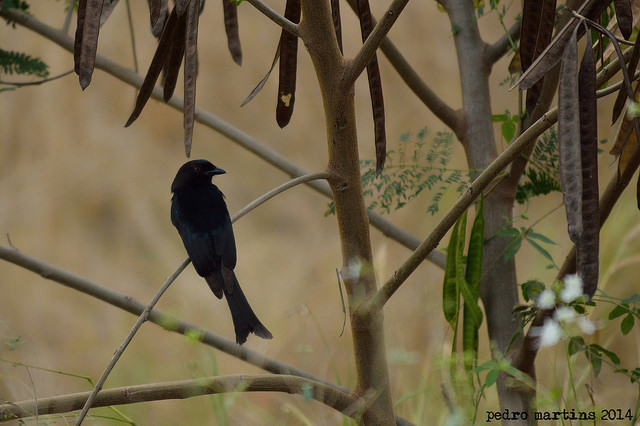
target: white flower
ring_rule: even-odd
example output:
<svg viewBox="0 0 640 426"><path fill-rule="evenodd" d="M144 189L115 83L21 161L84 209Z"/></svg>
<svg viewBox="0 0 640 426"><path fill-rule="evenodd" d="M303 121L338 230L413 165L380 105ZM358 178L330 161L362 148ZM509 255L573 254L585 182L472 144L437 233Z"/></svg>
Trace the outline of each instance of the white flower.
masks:
<svg viewBox="0 0 640 426"><path fill-rule="evenodd" d="M555 303L556 296L554 291L550 289L544 289L538 296L537 302L537 306L541 309L550 309L554 307Z"/></svg>
<svg viewBox="0 0 640 426"><path fill-rule="evenodd" d="M583 295L583 286L582 279L576 274L571 274L564 277L564 287L560 293L560 298L563 302L568 303L572 302Z"/></svg>
<svg viewBox="0 0 640 426"><path fill-rule="evenodd" d="M547 347L555 345L559 340L562 334L562 329L559 323L553 319L547 318L544 322L543 326L534 331L534 335L539 335L539 347Z"/></svg>
<svg viewBox="0 0 640 426"><path fill-rule="evenodd" d="M574 309L568 306L561 306L557 308L554 314L555 319L559 322L564 323L573 321L576 317L576 313L575 313Z"/></svg>
<svg viewBox="0 0 640 426"><path fill-rule="evenodd" d="M594 323L585 316L583 315L579 317L578 316L577 323L578 326L584 334L586 334L590 335L594 333L596 329L596 327Z"/></svg>

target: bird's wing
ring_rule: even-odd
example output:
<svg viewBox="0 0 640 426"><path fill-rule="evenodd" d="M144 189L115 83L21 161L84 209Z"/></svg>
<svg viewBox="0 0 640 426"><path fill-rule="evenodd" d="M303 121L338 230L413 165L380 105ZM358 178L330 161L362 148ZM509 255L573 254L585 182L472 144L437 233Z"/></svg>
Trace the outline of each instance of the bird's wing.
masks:
<svg viewBox="0 0 640 426"><path fill-rule="evenodd" d="M179 209L174 202L172 203L171 212L172 223L175 225L182 240L186 250L197 272L201 276L206 277L215 273L217 269L215 262L217 256L211 236L208 232L204 232L195 229L182 219Z"/></svg>

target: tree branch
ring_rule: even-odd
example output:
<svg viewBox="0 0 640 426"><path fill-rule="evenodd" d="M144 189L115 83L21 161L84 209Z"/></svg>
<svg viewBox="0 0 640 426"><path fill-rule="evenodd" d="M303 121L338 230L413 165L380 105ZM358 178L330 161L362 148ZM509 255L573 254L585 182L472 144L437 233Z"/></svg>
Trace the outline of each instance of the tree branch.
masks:
<svg viewBox="0 0 640 426"><path fill-rule="evenodd" d="M307 171L280 154L270 149L252 136L233 126L219 117L196 106L195 121L221 134L293 178L308 175ZM73 40L62 31L52 28L33 17L12 8L0 14L54 42L69 52L73 52ZM420 243L419 239L393 224L374 212L367 212L371 224L378 229L386 236L412 250L416 248ZM143 77L129 69L97 54L95 67L102 70L139 90L143 81ZM311 181L306 184L328 198L333 198L327 182L316 181ZM435 251L427 257L437 266L444 269L445 257L442 253ZM177 110L183 111L183 99L175 94L167 104ZM163 102L163 91L159 86L153 89L151 97L156 100Z"/></svg>
<svg viewBox="0 0 640 426"><path fill-rule="evenodd" d="M393 25L408 2L408 0L393 0L393 1L383 16L374 28L363 44L361 48L345 71L343 83L347 86L353 84L369 63L385 37Z"/></svg>
<svg viewBox="0 0 640 426"><path fill-rule="evenodd" d="M163 400L192 398L196 396L238 392L281 392L300 395L307 399L314 399L354 419L359 419L369 402L362 398L355 398L344 392L322 383L302 377L287 375L228 375L121 387L99 391L92 406L99 407ZM90 392L72 394L4 404L0 405L0 422L41 415L66 413L80 409L88 400Z"/></svg>
<svg viewBox="0 0 640 426"><path fill-rule="evenodd" d="M324 179L323 180L329 179L330 175L328 172L320 172L306 175L290 180L268 192L250 203L235 214L232 219L232 223L234 223L248 213L262 204L281 193L300 184L316 180Z"/></svg>
<svg viewBox="0 0 640 426"><path fill-rule="evenodd" d="M285 18L260 0L245 0L252 5L265 16L270 19L279 26L297 37L301 37L301 34L298 25L292 22Z"/></svg>
<svg viewBox="0 0 640 426"><path fill-rule="evenodd" d="M204 344L215 348L262 369L275 374L290 374L316 381L344 392L349 392L348 390L312 376L304 371L288 365L236 344L236 343L186 321L180 319L154 308L149 315L149 321L169 331L191 336L196 335L201 337L200 341ZM144 311L145 305L129 296L114 291L89 280L28 255L12 247L0 245L0 258L28 270L40 275L44 278L54 281L108 303L116 307L138 316Z"/></svg>
<svg viewBox="0 0 640 426"><path fill-rule="evenodd" d="M500 59L508 52L512 49L512 40L518 40L520 35L521 25L521 20L517 20L517 22L511 26L506 34L505 34L492 45L488 45L485 51L485 55L488 62L493 63L497 62Z"/></svg>

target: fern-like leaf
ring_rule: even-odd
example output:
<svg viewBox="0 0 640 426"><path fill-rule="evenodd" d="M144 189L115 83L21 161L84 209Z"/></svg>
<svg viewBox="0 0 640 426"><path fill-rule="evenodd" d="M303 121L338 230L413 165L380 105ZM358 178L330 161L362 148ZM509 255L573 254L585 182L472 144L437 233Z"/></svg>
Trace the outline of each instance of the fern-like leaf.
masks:
<svg viewBox="0 0 640 426"><path fill-rule="evenodd" d="M49 77L48 65L39 58L36 58L22 52L8 51L0 49L0 69L2 73L6 74L29 75L44 78Z"/></svg>

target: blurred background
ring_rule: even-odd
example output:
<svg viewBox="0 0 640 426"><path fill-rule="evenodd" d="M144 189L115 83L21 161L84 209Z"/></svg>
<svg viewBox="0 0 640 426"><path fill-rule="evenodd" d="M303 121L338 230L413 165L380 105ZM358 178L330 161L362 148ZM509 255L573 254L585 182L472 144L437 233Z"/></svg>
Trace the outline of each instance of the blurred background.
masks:
<svg viewBox="0 0 640 426"><path fill-rule="evenodd" d="M135 102L136 90L96 68L91 85L82 93L75 74L38 86L0 92L0 233L3 241L28 254L146 303L187 255L169 217L170 184L179 166L185 162L181 113L152 99L132 127L123 128ZM327 380L352 388L355 380L349 328L341 337L343 316L335 269L342 266L335 216L324 217L329 200L302 185L275 198L234 224L238 254L236 273L256 313L275 336L270 342L251 336L245 346ZM91 390L86 380L65 373L97 379L137 318L114 307L5 262L0 262L0 400L14 401ZM281 31L246 2L238 7L243 56L242 68L234 64L227 49L221 5L208 1L200 21L197 105L246 132L310 172L325 170L327 155L321 99L309 57L300 43L298 81L294 117L284 130L275 123L277 72L253 101L241 108L240 104L269 69ZM424 262L384 308L393 393L398 414L420 425L442 420L447 413L441 389L443 358L450 354L451 333L441 313L441 269ZM318 403L282 393L254 393L130 405L118 408L138 424L338 424L342 417ZM144 325L105 384L112 387L222 374L262 372L257 368L151 324ZM448 18L433 2L410 2L389 35L427 84L455 108L461 107L456 58ZM232 215L252 200L285 181L289 177L212 130L196 123L191 158L206 158L228 172L216 179ZM636 272L639 254L637 215L632 191L627 192L602 233L602 289L623 298L637 291L637 281L628 277ZM190 265L159 302L158 308L233 340L233 328L226 304L215 297ZM445 129L405 86L384 57L379 54L385 99L388 149L397 149L402 134L415 134L427 126L427 141ZM526 214L515 226L528 226L550 212L534 229L558 243L547 248L559 266L570 247L559 193L517 208L516 214ZM49 65L52 77L73 68L72 54L25 28L0 26L0 47L40 57ZM606 366L597 378L590 375L583 359L576 361L577 380L592 387L596 404L609 408L635 408L634 386ZM121 2L100 32L99 54L130 68L135 67L125 1ZM434 193L425 192L408 205L386 217L422 240L454 200L455 192L446 195L436 216L426 212ZM617 322L606 324L607 308L591 315L602 327L593 339L619 354L626 369L638 365L637 333L622 339ZM139 73L145 74L157 44L149 30L147 1L130 2ZM561 345L541 352L537 364L544 394L567 387L569 377L563 365L564 349ZM372 229L378 282L383 283L411 252ZM373 127L366 79L360 78L356 90L361 158L374 159ZM519 282L536 278L550 285L557 272L529 246L523 246L517 258ZM494 113L517 112L518 92L502 84L510 57L497 62L492 80ZM31 1L31 14L52 27L61 28L65 19L65 1ZM359 24L345 3L342 13L346 55L352 56L360 44ZM504 34L495 12L479 20L484 38L491 43ZM117 415L108 409L95 409L86 424L115 424ZM602 188L616 171L616 162L606 153L600 157ZM602 148L607 153L618 126L611 127L607 113L601 120L599 137L610 141ZM492 388L481 403L481 410L498 410L497 400ZM491 358L484 326L481 330L481 361ZM457 143L452 167L466 167ZM519 5L506 9L507 26L514 21ZM372 2L373 16L380 16L387 2ZM284 2L265 1L276 10L283 10ZM1 75L2 81L21 81L17 76ZM7 359L35 367L15 366Z"/></svg>

